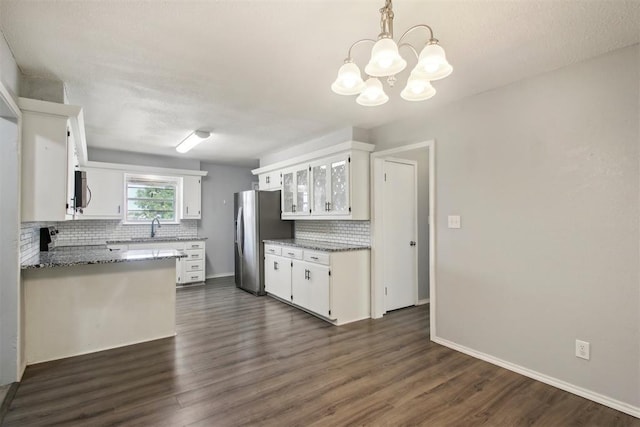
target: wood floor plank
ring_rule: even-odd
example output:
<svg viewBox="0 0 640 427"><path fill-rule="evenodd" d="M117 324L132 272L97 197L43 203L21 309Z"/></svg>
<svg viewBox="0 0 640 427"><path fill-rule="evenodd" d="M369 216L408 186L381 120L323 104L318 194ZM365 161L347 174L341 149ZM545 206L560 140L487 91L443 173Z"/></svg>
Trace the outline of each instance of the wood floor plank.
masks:
<svg viewBox="0 0 640 427"><path fill-rule="evenodd" d="M28 367L3 424L7 426L69 425L74 426L327 426L358 425L382 426L417 425L442 426L601 426L640 427L640 420L439 345L429 341L428 305L393 311L380 320L367 320L337 327L269 297L256 297L237 289L227 278L206 286L181 289L177 293L176 337L35 365Z"/></svg>

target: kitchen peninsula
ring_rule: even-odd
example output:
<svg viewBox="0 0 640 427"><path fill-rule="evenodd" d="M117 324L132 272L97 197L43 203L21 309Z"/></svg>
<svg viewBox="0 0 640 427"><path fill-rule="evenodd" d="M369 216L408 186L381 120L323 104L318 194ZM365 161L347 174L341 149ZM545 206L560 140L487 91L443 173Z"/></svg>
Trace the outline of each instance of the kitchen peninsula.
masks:
<svg viewBox="0 0 640 427"><path fill-rule="evenodd" d="M84 246L78 247L58 248L49 252L42 252L22 264L22 328L23 338L22 359L23 365L36 363L89 353L175 335L175 259L188 256L181 251L170 249L148 249L112 251L103 246Z"/></svg>

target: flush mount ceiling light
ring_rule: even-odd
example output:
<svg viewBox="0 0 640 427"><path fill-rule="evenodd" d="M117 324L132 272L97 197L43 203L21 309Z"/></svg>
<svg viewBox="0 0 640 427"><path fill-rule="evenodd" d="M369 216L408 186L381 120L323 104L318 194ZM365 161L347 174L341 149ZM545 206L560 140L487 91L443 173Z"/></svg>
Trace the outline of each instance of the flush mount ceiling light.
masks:
<svg viewBox="0 0 640 427"><path fill-rule="evenodd" d="M197 130L192 133L186 138L176 147L176 151L180 153L186 153L204 140L210 137L211 133L208 131Z"/></svg>
<svg viewBox="0 0 640 427"><path fill-rule="evenodd" d="M338 72L337 78L331 87L334 92L341 95L359 95L356 100L358 104L366 106L375 106L384 104L389 100L378 77L385 77L389 86L393 87L396 81L396 75L406 68L407 62L399 53L399 48L405 47L413 53L416 59L416 63L401 94L402 98L409 101L421 101L431 98L436 92L430 82L447 77L452 71L452 67L446 59L445 52L434 37L430 26L422 24L413 26L404 32L397 44L393 39L393 22L394 16L392 0L386 0L384 7L380 9L381 17L380 23L381 31L377 40L367 39L358 40L352 44L348 51L348 55ZM354 47L363 43L373 43L370 60L363 70L370 77L364 82L360 70L352 59L351 52ZM428 30L429 37L420 53L409 43L403 43L404 38L411 32L419 28Z"/></svg>

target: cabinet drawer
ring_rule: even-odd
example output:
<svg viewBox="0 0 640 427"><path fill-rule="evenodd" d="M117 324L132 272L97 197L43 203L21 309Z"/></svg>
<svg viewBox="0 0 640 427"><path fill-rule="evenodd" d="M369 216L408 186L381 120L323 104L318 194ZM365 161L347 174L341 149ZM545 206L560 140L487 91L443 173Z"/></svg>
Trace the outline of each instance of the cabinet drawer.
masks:
<svg viewBox="0 0 640 427"><path fill-rule="evenodd" d="M326 252L316 252L305 250L304 253L304 260L310 262L317 263L325 265L329 265L330 261L330 254Z"/></svg>
<svg viewBox="0 0 640 427"><path fill-rule="evenodd" d="M185 279L187 279L182 281L185 283L200 282L204 281L204 272L202 271L199 271L195 272L185 272Z"/></svg>
<svg viewBox="0 0 640 427"><path fill-rule="evenodd" d="M203 269L203 265L204 261L202 260L198 260L196 261L186 261L185 264L185 270L187 273L191 272L202 271Z"/></svg>
<svg viewBox="0 0 640 427"><path fill-rule="evenodd" d="M204 249L205 247L205 243L202 241L196 241L192 242L186 242L185 245L185 249Z"/></svg>
<svg viewBox="0 0 640 427"><path fill-rule="evenodd" d="M204 251L200 249L188 249L184 251L187 255L187 260L191 261L192 260L200 260L204 259Z"/></svg>
<svg viewBox="0 0 640 427"><path fill-rule="evenodd" d="M265 254L277 255L281 255L282 253L282 246L276 245L265 245Z"/></svg>
<svg viewBox="0 0 640 427"><path fill-rule="evenodd" d="M174 245L170 242L155 242L153 243L132 243L128 245L128 250L136 250L157 249L173 249Z"/></svg>
<svg viewBox="0 0 640 427"><path fill-rule="evenodd" d="M303 252L301 249L289 247L282 247L282 256L295 259L302 259L303 257Z"/></svg>

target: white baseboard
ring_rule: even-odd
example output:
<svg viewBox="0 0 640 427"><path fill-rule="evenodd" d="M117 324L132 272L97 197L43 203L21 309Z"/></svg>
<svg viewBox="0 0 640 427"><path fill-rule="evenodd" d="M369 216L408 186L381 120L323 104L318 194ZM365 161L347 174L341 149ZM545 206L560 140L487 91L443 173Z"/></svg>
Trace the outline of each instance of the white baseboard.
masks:
<svg viewBox="0 0 640 427"><path fill-rule="evenodd" d="M418 301L416 305L418 306L428 304L430 303L430 299L428 298L419 300Z"/></svg>
<svg viewBox="0 0 640 427"><path fill-rule="evenodd" d="M563 390L585 398L630 415L635 417L640 418L640 408L629 404L603 395L558 379L518 365L472 349L441 338L434 335L431 340L437 343L450 348L501 367Z"/></svg>
<svg viewBox="0 0 640 427"><path fill-rule="evenodd" d="M224 277L234 276L235 273L233 272L228 272L226 273L220 273L212 275L207 275L206 278L207 279L219 278Z"/></svg>

